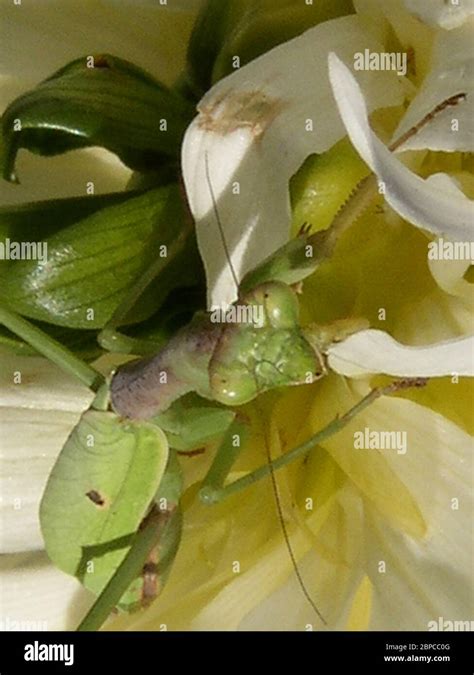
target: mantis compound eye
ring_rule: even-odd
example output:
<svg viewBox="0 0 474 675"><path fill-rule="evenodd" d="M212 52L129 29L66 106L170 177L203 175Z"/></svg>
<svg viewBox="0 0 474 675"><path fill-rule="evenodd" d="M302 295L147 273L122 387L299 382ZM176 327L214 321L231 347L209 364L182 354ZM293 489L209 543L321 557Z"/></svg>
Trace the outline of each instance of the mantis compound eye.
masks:
<svg viewBox="0 0 474 675"><path fill-rule="evenodd" d="M260 285L244 297L243 301L249 305L257 305L263 307L263 325L278 329L290 329L298 325L299 315L299 307L295 292L286 284L276 281L272 281Z"/></svg>

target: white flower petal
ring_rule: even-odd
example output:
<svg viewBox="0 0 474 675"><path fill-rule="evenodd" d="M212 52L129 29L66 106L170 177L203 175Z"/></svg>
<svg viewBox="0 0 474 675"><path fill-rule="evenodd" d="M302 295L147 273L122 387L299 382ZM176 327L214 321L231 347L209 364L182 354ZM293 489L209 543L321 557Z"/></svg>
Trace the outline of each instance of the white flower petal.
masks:
<svg viewBox="0 0 474 675"><path fill-rule="evenodd" d="M192 212L195 217L199 244L207 273L209 306L225 304L236 299L236 289L216 222L206 174L206 158L226 241L238 279L287 241L290 219L288 180L310 153L326 151L343 136L344 131L335 109L327 75L326 57L329 50L336 50L346 62L353 63L355 52L368 48L379 52L382 46L366 31L358 16L349 16L322 23L298 37L268 52L216 84L199 104L200 115L187 130L182 151L183 174ZM393 72L375 73L369 71L361 74L370 109L400 103L402 96L402 86ZM314 130L306 130L311 121ZM242 245L244 235L248 241Z"/></svg>
<svg viewBox="0 0 474 675"><path fill-rule="evenodd" d="M464 259L435 259L428 256L428 264L430 271L438 286L448 294L463 298L472 301L474 289L472 285L464 279L464 275L471 264L473 262L469 256L465 256ZM446 174L434 174L427 179L427 182L435 187L448 191L450 190L457 199L462 200L469 201L462 191L458 188L454 180ZM436 251L443 251L445 246L453 246L452 242L446 242L442 239L439 239L429 246L437 247ZM463 242L463 247L465 243L470 248L470 242Z"/></svg>
<svg viewBox="0 0 474 675"><path fill-rule="evenodd" d="M4 556L0 557L0 580L1 584L0 599L1 614L0 619L0 630L7 631L17 630L24 631L54 631L75 629L93 602L93 596L82 588L78 581L54 568L44 553Z"/></svg>
<svg viewBox="0 0 474 675"><path fill-rule="evenodd" d="M394 138L398 138L422 119L441 102L459 93L465 93L468 99L454 107L448 107L402 146L402 150L426 149L448 151L474 151L474 141L474 19L470 19L460 28L447 32L440 33L433 53L433 65L419 92L412 102L394 134Z"/></svg>
<svg viewBox="0 0 474 675"><path fill-rule="evenodd" d="M474 0L460 0L456 2L449 0L411 0L404 0L404 3L408 10L428 24L441 27L449 30L462 24L469 17L474 14Z"/></svg>
<svg viewBox="0 0 474 675"><path fill-rule="evenodd" d="M44 359L17 357L13 360L2 357L0 383L2 394L0 401L0 436L2 440L0 460L0 492L2 496L0 514L2 525L0 529L0 552L6 553L42 549L44 545L39 524L39 503L50 471L68 435L79 419L81 412L87 408L93 397L88 389ZM21 373L21 384L13 384L14 373Z"/></svg>
<svg viewBox="0 0 474 675"><path fill-rule="evenodd" d="M363 15L369 27L374 25L378 28L380 24L385 25L386 35L384 42L388 51L392 52L396 44L397 50L407 54L408 68L413 73L413 65L416 72L416 80L419 84L421 78L425 77L432 67L431 59L432 47L435 31L430 27L422 23L418 18L407 11L401 0L358 0L354 0L354 6L357 12ZM416 87L411 77L404 79L404 83L411 91L411 97L416 93Z"/></svg>
<svg viewBox="0 0 474 675"><path fill-rule="evenodd" d="M461 335L470 335L473 329L473 323L472 300L452 296L437 288L417 302L410 303L400 309L394 330L398 341L413 346L421 346L438 343L456 338Z"/></svg>
<svg viewBox="0 0 474 675"><path fill-rule="evenodd" d="M370 329L354 334L344 341L329 348L328 353L328 362L330 369L350 377L355 377L365 374L381 373L401 377L439 377L456 374L463 376L474 376L474 336L464 337L421 347L401 345L386 332Z"/></svg>
<svg viewBox="0 0 474 675"><path fill-rule="evenodd" d="M388 450L384 455L407 488L415 498L427 525L427 535L419 541L395 530L368 507L366 522L367 561L366 568L374 587L371 630L426 630L430 628L429 622L442 617L448 620L467 620L472 618L473 603L471 594L473 533L471 520L473 511L472 480L473 465L472 438L457 426L438 413L408 400L391 399L376 403L368 412L366 420L370 428L390 429L399 428L407 432L407 452L403 456ZM386 573L379 573L379 563L383 560L386 564Z"/></svg>
<svg viewBox="0 0 474 675"><path fill-rule="evenodd" d="M352 142L363 159L378 176L385 188L385 199L395 211L408 221L433 233L446 236L455 240L474 240L474 203L470 200L462 200L454 198L451 192L438 189L413 173L396 158L382 143L372 131L369 125L367 109L362 92L357 82L349 70L334 53L329 55L330 78L340 113Z"/></svg>

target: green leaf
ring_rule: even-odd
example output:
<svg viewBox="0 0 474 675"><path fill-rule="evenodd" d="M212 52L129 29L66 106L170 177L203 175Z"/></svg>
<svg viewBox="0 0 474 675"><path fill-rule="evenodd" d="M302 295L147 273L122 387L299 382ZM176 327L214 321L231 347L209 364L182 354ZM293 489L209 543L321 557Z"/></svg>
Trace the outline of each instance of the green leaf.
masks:
<svg viewBox="0 0 474 675"><path fill-rule="evenodd" d="M108 206L121 203L140 193L132 191L105 194L41 201L0 207L0 244L5 242L7 238L16 242L38 242L68 226ZM0 265L12 264L7 260L1 260Z"/></svg>
<svg viewBox="0 0 474 675"><path fill-rule="evenodd" d="M232 20L231 28L221 42L221 48L216 56L212 69L212 84L235 71L234 57L238 54L240 62L238 68L280 44L296 37L313 26L354 12L352 0L318 0L311 5L293 0L261 0L257 3L247 0L234 0L233 13L229 16ZM223 21L223 27L230 26Z"/></svg>
<svg viewBox="0 0 474 675"><path fill-rule="evenodd" d="M9 105L2 117L2 131L4 139L3 174L6 180L16 181L15 162L19 148L26 148L35 153L48 156L87 146L103 146L116 154L128 167L139 170L154 170L169 159L178 155L183 134L194 114L194 107L177 93L168 89L138 67L122 59L106 54L93 57L86 56L72 62L41 83L34 89L18 98Z"/></svg>
<svg viewBox="0 0 474 675"><path fill-rule="evenodd" d="M200 276L200 262L192 230L182 246L173 256L165 255L187 224L178 186L173 185L153 190L117 205L108 207L46 238L47 248L47 260L21 260L9 265L0 275L0 282L5 302L14 310L28 317L71 328L99 329L104 326L125 297L130 284L162 253L168 265L150 286L137 304L125 323L133 323L151 316L174 287L193 284Z"/></svg>
<svg viewBox="0 0 474 675"><path fill-rule="evenodd" d="M40 507L40 521L48 555L57 567L67 573L78 577L86 587L97 594L101 592L128 552L134 536L158 489L168 461L168 445L164 433L157 427L148 423L125 421L113 413L87 411L68 439L51 473Z"/></svg>
<svg viewBox="0 0 474 675"><path fill-rule="evenodd" d="M212 73L215 61L227 37L247 9L252 0L206 0L195 22L188 46L187 55L187 84L198 100L209 89L212 83Z"/></svg>

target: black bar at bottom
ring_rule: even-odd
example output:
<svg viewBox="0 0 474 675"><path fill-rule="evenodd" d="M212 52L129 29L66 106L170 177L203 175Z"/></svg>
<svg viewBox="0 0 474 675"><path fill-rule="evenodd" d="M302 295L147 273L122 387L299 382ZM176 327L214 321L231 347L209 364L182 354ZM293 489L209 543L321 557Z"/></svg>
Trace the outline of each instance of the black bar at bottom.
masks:
<svg viewBox="0 0 474 675"><path fill-rule="evenodd" d="M158 632L86 633L4 632L0 634L0 675L19 675L37 672L52 673L79 673L89 675L123 672L141 675L163 671L172 675L174 669L225 674L227 669L241 673L261 667L267 670L275 665L279 673L286 665L287 675L340 672L352 672L369 667L369 672L438 673L473 674L473 633L416 632L412 633L345 633L313 632L288 633Z"/></svg>

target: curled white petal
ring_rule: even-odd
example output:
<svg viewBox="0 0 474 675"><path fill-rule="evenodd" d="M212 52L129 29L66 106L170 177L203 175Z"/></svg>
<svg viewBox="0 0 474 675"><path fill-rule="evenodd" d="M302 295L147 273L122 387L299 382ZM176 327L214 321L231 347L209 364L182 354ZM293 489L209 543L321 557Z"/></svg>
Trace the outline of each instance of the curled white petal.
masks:
<svg viewBox="0 0 474 675"><path fill-rule="evenodd" d="M394 134L394 138L398 138L422 119L442 101L461 93L467 94L466 100L455 106L449 106L402 146L401 150L428 149L439 151L460 151L469 152L474 150L474 17L459 28L448 32L441 32L438 36L434 49L432 68L424 81L418 94L413 100Z"/></svg>
<svg viewBox="0 0 474 675"><path fill-rule="evenodd" d="M474 248L474 244L470 242L451 242L438 238L437 240L428 244L428 266L433 277L440 288L449 294L472 301L473 297L473 286L463 278L469 267L474 261L474 255L470 255ZM469 201L450 176L441 174L434 174L428 178L427 182L434 186L451 192L457 199Z"/></svg>
<svg viewBox="0 0 474 675"><path fill-rule="evenodd" d="M340 113L352 142L363 159L377 175L384 189L385 199L396 212L411 223L439 235L444 235L455 240L474 240L474 201L455 199L451 192L435 188L411 171L393 154L387 149L370 128L367 109L361 89L350 71L333 52L329 57L329 69L331 82Z"/></svg>
<svg viewBox="0 0 474 675"><path fill-rule="evenodd" d="M328 364L331 369L341 374L351 377L378 373L402 377L439 377L457 374L461 376L474 376L474 336L463 337L425 346L407 346L398 342L387 333L370 329L356 333L340 343L328 348Z"/></svg>
<svg viewBox="0 0 474 675"><path fill-rule="evenodd" d="M382 46L368 34L362 21L355 15L322 23L296 38L271 50L216 84L199 104L200 114L187 130L182 149L183 174L190 206L196 221L198 242L207 273L209 305L224 305L236 299L236 289L214 214L206 169L206 159L226 242L238 280L286 241L289 233L290 213L288 182L307 156L314 152L322 153L344 136L344 129L336 113L327 74L326 58L329 50L336 50L346 62L353 64L355 54L367 48L379 52ZM368 72L361 73L369 109L401 103L403 89L394 72Z"/></svg>
<svg viewBox="0 0 474 675"><path fill-rule="evenodd" d="M435 0L403 0L407 9L426 23L430 25L437 26L447 29L452 29L464 23L466 19L474 14L474 0L461 0L457 1Z"/></svg>
<svg viewBox="0 0 474 675"><path fill-rule="evenodd" d="M36 358L15 357L14 361L2 356L0 381L2 393L0 399L0 436L2 440L0 458L0 493L2 497L0 505L0 553L8 553L42 549L44 545L40 529L38 512L39 504L48 476L57 457L70 432L77 422L82 411L88 407L93 396L90 391L44 359ZM21 382L14 384L14 373L21 373Z"/></svg>
<svg viewBox="0 0 474 675"><path fill-rule="evenodd" d="M450 294L468 299L472 299L473 295L473 286L463 278L471 263L471 259L449 260L433 260L429 259L428 262L431 274L440 288ZM444 242L441 238L434 243L434 246L452 246L453 242Z"/></svg>

